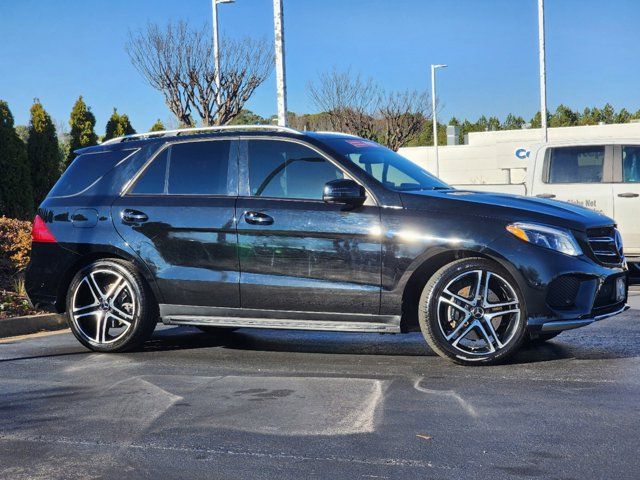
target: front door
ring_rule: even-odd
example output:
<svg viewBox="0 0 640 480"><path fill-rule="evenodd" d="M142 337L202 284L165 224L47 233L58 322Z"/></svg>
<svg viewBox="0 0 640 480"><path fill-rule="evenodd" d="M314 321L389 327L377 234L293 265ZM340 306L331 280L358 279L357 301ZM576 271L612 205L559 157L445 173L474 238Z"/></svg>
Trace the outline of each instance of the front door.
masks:
<svg viewBox="0 0 640 480"><path fill-rule="evenodd" d="M614 217L622 235L625 255L628 259L635 262L640 261L640 145L625 145L616 147L615 182L613 187Z"/></svg>
<svg viewBox="0 0 640 480"><path fill-rule="evenodd" d="M612 180L612 157L613 147L602 145L589 145L587 146L572 146L552 147L547 149L544 162L544 168L536 173L541 177L534 179L532 195L545 198L552 198L580 205L613 217Z"/></svg>
<svg viewBox="0 0 640 480"><path fill-rule="evenodd" d="M361 207L349 211L338 205L325 204L322 200L323 188L326 182L344 177L343 172L314 149L298 142L263 138L247 140L242 144L241 170L245 173L241 178L240 196L237 205L238 221L237 225L240 265L240 286L242 307L249 309L378 314L380 302L381 242L374 229L379 223L379 208L370 200Z"/></svg>
<svg viewBox="0 0 640 480"><path fill-rule="evenodd" d="M164 303L178 305L231 307L239 307L239 271L237 251L237 238L234 225L237 188L237 141L209 139L174 143L166 147L147 165L142 173L124 195L116 200L112 207L112 217L117 230L153 272L158 284Z"/></svg>

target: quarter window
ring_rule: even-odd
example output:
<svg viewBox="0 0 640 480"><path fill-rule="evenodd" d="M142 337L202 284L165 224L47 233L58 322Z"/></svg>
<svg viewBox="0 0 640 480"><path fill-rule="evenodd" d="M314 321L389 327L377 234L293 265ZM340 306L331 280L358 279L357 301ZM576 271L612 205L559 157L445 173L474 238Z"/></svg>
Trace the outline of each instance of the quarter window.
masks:
<svg viewBox="0 0 640 480"><path fill-rule="evenodd" d="M549 172L549 183L600 183L603 179L603 170L605 155L605 146L580 146L578 147L560 147L551 149L551 154Z"/></svg>
<svg viewBox="0 0 640 480"><path fill-rule="evenodd" d="M640 146L623 146L622 149L623 177L623 182L628 183L640 183Z"/></svg>
<svg viewBox="0 0 640 480"><path fill-rule="evenodd" d="M291 142L264 140L249 141L248 149L249 159L249 176L250 188L252 196L265 197L301 199L321 199L324 186L328 181L345 178L342 171L310 148Z"/></svg>

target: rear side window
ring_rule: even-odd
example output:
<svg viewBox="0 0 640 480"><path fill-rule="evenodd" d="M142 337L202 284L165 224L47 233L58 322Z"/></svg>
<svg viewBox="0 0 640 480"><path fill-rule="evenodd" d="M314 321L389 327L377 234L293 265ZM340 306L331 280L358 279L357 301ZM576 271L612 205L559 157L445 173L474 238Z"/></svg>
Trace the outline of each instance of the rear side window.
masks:
<svg viewBox="0 0 640 480"><path fill-rule="evenodd" d="M173 144L158 155L146 169L131 189L131 194L163 194L186 195L228 195L227 185L230 147L231 141L203 141Z"/></svg>
<svg viewBox="0 0 640 480"><path fill-rule="evenodd" d="M165 149L154 159L135 184L131 191L133 194L163 194L165 190L165 181L168 153L169 149Z"/></svg>
<svg viewBox="0 0 640 480"><path fill-rule="evenodd" d="M640 183L640 146L623 146L622 149L623 173L623 182L628 183Z"/></svg>
<svg viewBox="0 0 640 480"><path fill-rule="evenodd" d="M65 197L79 194L87 190L101 179L106 174L118 164L131 155L137 150L121 150L117 151L98 152L82 154L75 158L71 164L56 183L50 193L48 197Z"/></svg>
<svg viewBox="0 0 640 480"><path fill-rule="evenodd" d="M600 183L603 179L603 169L605 157L605 146L580 146L578 147L565 147L551 148L548 183Z"/></svg>

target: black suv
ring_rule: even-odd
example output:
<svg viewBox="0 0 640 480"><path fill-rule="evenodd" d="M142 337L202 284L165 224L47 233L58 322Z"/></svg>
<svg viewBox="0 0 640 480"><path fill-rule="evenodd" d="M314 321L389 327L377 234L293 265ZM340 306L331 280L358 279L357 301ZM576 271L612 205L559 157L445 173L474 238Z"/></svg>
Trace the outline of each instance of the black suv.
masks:
<svg viewBox="0 0 640 480"><path fill-rule="evenodd" d="M241 327L392 333L421 331L432 350L462 364L487 364L507 358L525 341L549 339L566 329L582 326L626 310L627 271L619 235L611 219L584 208L558 201L455 190L406 159L373 142L345 134L300 132L287 128L255 126L175 131L128 136L82 150L39 208L33 227L33 252L26 276L27 293L33 303L67 313L70 327L81 343L98 352L134 349L149 337L159 319L166 324L196 326L208 331Z"/></svg>

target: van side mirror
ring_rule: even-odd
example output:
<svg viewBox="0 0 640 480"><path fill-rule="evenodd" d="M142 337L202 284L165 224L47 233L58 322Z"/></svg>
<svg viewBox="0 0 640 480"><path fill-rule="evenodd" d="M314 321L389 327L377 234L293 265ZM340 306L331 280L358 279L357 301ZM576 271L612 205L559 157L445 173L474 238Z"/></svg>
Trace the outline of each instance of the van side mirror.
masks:
<svg viewBox="0 0 640 480"><path fill-rule="evenodd" d="M323 201L330 204L336 204L347 205L353 207L361 206L366 201L366 192L363 186L350 179L337 179L326 183L323 190Z"/></svg>

